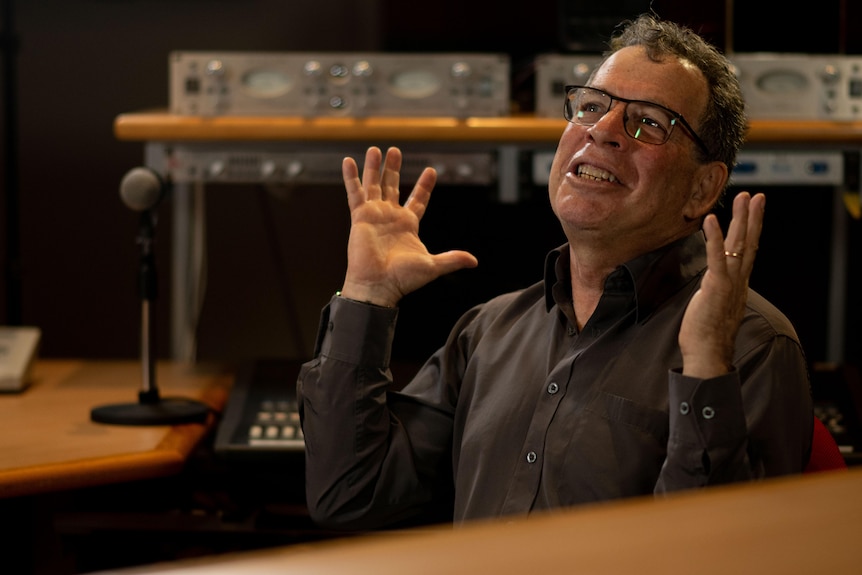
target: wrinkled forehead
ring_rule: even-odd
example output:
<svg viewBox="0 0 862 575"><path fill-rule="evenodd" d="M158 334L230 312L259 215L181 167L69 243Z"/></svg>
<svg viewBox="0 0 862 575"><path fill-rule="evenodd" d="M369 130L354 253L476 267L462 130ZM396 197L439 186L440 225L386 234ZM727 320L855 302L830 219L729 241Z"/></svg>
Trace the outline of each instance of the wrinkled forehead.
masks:
<svg viewBox="0 0 862 575"><path fill-rule="evenodd" d="M702 72L689 61L670 54L665 55L657 60L650 58L643 46L628 46L610 55L592 74L588 85L602 89L623 98L651 101L678 111L690 119L698 118L705 108L708 95L707 82Z"/></svg>

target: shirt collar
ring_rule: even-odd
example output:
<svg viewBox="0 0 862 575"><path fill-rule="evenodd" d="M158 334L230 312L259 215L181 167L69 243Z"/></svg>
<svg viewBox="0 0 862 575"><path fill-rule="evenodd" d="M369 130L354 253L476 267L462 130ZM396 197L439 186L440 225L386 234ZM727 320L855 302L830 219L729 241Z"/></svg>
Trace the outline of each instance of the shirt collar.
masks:
<svg viewBox="0 0 862 575"><path fill-rule="evenodd" d="M634 286L638 322L645 321L659 305L702 273L706 267L705 239L702 231L690 235L671 243L656 250L630 260L611 273L606 281L606 290L610 281L619 286L619 273L628 273ZM571 305L571 295L569 261L569 243L550 251L546 257L544 278L546 307L549 312L555 305Z"/></svg>

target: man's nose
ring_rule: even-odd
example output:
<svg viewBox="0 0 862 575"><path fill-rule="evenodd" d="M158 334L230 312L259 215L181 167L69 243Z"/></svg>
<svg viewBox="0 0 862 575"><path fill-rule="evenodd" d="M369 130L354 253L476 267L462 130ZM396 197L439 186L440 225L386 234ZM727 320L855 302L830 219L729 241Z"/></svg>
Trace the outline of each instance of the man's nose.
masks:
<svg viewBox="0 0 862 575"><path fill-rule="evenodd" d="M607 112L592 126L588 130L591 136L599 143L608 143L618 147L626 140L625 129L625 104L618 102L613 102Z"/></svg>

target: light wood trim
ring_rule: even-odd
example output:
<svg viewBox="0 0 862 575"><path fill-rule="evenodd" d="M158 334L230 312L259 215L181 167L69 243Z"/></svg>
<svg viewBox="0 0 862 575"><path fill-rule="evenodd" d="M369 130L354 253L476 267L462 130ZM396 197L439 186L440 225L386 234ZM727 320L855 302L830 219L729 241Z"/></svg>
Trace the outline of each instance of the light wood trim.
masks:
<svg viewBox="0 0 862 575"><path fill-rule="evenodd" d="M862 145L862 122L797 121L758 120L750 122L750 128L747 138L748 142L769 143L785 143L789 142L806 143L838 143Z"/></svg>
<svg viewBox="0 0 862 575"><path fill-rule="evenodd" d="M323 117L306 118L289 116L273 117L233 116L211 117L194 117L155 112L136 114L122 114L116 118L114 128L115 136L121 140L155 141L325 141L401 140L416 141L459 141L466 142L489 141L556 141L565 126L564 120L523 117L492 118L408 117L381 117L359 118Z"/></svg>
<svg viewBox="0 0 862 575"><path fill-rule="evenodd" d="M681 493L662 499L647 498L601 504L507 521L481 522L457 528L445 527L373 535L134 568L116 572L120 574L203 575L260 575L276 573L378 575L422 575L491 573L497 575L551 573L666 575L676 573L696 573L700 575L762 575L766 574L857 573L860 565L859 542L862 538L862 468L851 471L836 471Z"/></svg>
<svg viewBox="0 0 862 575"><path fill-rule="evenodd" d="M101 424L90 421L90 409L101 405L136 402L142 379L139 361L40 360L35 364L31 385L22 392L0 394L0 419L5 427L0 439L0 497L11 497L164 476L179 472L190 453L216 421L212 416L207 424L187 424L172 426L133 426ZM165 362L157 364L156 379L162 397L179 396L203 401L218 412L223 408L233 378L227 369L217 366L198 366L176 362Z"/></svg>
<svg viewBox="0 0 862 575"><path fill-rule="evenodd" d="M564 119L542 118L527 115L497 118L399 117L346 118L328 117L307 118L290 116L267 117L237 116L202 117L174 115L161 111L119 114L115 119L114 132L117 139L125 141L294 141L423 141L556 143L566 125ZM862 122L794 121L751 121L748 142L862 143Z"/></svg>

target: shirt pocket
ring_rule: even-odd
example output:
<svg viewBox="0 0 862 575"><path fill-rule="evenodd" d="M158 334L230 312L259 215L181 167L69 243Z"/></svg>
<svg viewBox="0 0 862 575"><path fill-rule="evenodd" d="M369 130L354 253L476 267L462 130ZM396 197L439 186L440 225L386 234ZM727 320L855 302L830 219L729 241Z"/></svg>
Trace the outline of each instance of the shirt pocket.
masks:
<svg viewBox="0 0 862 575"><path fill-rule="evenodd" d="M640 404L628 398L623 397L608 393L602 393L603 416L612 427L619 425L637 430L652 437L663 446L667 444L669 432L669 416L667 411Z"/></svg>

